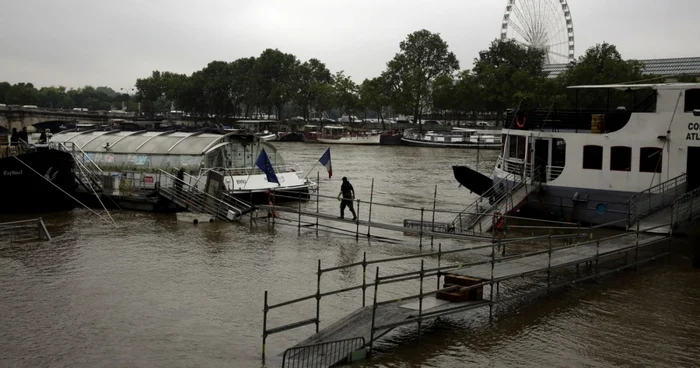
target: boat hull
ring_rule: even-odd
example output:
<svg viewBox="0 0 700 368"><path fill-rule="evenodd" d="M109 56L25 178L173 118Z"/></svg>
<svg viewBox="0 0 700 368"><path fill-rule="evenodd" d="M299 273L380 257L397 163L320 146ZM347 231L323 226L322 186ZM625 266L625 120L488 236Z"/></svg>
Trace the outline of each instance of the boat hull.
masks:
<svg viewBox="0 0 700 368"><path fill-rule="evenodd" d="M272 191L266 190L234 190L232 193L233 197L242 201L256 205L267 205L273 203L282 203L302 200L308 200L310 197L310 191L308 186L302 186L298 187L289 187L282 189L276 189L271 196Z"/></svg>
<svg viewBox="0 0 700 368"><path fill-rule="evenodd" d="M424 141L418 140L402 137L401 139L402 143L409 146L428 147L458 148L469 149L501 149L501 143L481 143L479 144L467 142L455 143L442 142Z"/></svg>
<svg viewBox="0 0 700 368"><path fill-rule="evenodd" d="M35 213L64 210L73 208L76 202L65 193L72 194L76 186L74 171L74 161L72 155L64 151L46 149L11 157L0 158L0 192L4 196L0 202L0 213Z"/></svg>
<svg viewBox="0 0 700 368"><path fill-rule="evenodd" d="M303 134L294 132L293 133L281 134L280 135L278 140L282 142L304 142L305 138Z"/></svg>
<svg viewBox="0 0 700 368"><path fill-rule="evenodd" d="M392 135L386 134L388 135L381 135L380 140L380 144L383 145L402 145L401 135Z"/></svg>
<svg viewBox="0 0 700 368"><path fill-rule="evenodd" d="M361 145L379 145L381 141L381 135L374 135L372 136L344 137L338 138L318 138L317 141L321 143L332 144L338 144Z"/></svg>

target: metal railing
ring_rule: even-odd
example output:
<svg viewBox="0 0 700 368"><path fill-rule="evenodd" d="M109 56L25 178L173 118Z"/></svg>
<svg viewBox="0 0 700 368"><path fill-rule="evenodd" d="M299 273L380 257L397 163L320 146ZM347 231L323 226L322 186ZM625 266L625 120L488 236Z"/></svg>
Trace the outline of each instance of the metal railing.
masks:
<svg viewBox="0 0 700 368"><path fill-rule="evenodd" d="M282 367L297 368L323 368L330 367L345 363L349 363L351 359L351 354L361 349L365 346L365 341L364 337L356 337L347 339L290 348L283 353Z"/></svg>
<svg viewBox="0 0 700 368"><path fill-rule="evenodd" d="M104 172L80 147L73 142L49 142L49 148L59 150L70 153L72 155L78 169L77 177L82 184L89 180L90 186L97 187L91 189L102 189L104 183L102 181L102 176Z"/></svg>
<svg viewBox="0 0 700 368"><path fill-rule="evenodd" d="M505 215L510 212L524 200L532 189L531 186L540 184L540 174L539 170L533 170L531 164L523 164L519 172L510 172L485 192L470 205L457 215L451 224L456 233L458 229L462 231L475 231L475 227L479 225L479 232L483 232L482 225L482 221L484 217L496 211L501 215ZM513 198L523 190L524 190L524 198ZM488 203L484 205L484 199L488 199Z"/></svg>
<svg viewBox="0 0 700 368"><path fill-rule="evenodd" d="M695 189L685 193L675 199L672 205L672 227L675 228L678 224L686 221L691 222L700 218L700 188Z"/></svg>
<svg viewBox="0 0 700 368"><path fill-rule="evenodd" d="M628 226L632 226L637 221L643 217L649 215L655 211L670 205L680 196L686 192L687 184L687 175L684 173L676 177L670 179L633 195L628 201Z"/></svg>
<svg viewBox="0 0 700 368"><path fill-rule="evenodd" d="M235 219L239 219L242 215L249 212L253 209L251 205L236 199L235 205L209 194L163 170L159 170L157 187L160 193L180 206L189 211L198 211L212 215L219 219L231 221ZM227 195L227 199L232 199L233 197Z"/></svg>
<svg viewBox="0 0 700 368"><path fill-rule="evenodd" d="M262 174L264 173L257 167L226 168L222 167L216 167L214 168L201 168L199 172L199 177L205 176L207 172L212 170L220 173L225 176L230 176ZM273 167L275 173L279 173L296 172L299 176L299 174L304 173L300 170L299 165L278 165Z"/></svg>
<svg viewBox="0 0 700 368"><path fill-rule="evenodd" d="M51 240L51 237L44 223L42 218L0 223L0 240L5 240L12 243L15 242L19 242L39 240Z"/></svg>

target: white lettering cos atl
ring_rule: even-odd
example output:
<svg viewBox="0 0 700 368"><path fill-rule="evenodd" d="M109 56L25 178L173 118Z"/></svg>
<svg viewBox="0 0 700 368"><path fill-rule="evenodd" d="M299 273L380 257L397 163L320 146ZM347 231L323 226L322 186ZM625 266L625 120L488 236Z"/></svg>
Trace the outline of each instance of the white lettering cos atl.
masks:
<svg viewBox="0 0 700 368"><path fill-rule="evenodd" d="M691 131L687 133L686 140L700 140L700 135L698 131L700 131L700 123L695 122L697 123L689 123L688 126L688 130ZM696 132L691 132L694 131Z"/></svg>
<svg viewBox="0 0 700 368"><path fill-rule="evenodd" d="M23 170L4 170L3 173L4 176L19 176L23 174L22 171Z"/></svg>

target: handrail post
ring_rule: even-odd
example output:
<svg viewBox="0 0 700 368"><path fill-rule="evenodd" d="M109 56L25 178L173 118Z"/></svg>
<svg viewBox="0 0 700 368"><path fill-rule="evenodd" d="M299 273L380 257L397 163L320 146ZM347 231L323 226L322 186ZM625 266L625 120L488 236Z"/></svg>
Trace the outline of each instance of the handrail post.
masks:
<svg viewBox="0 0 700 368"><path fill-rule="evenodd" d="M321 289L320 291L321 285L321 278L322 272L321 265L321 261L319 258L318 262L317 281L316 304L316 319L315 323L316 327L316 332L317 334L319 330L320 320L320 309Z"/></svg>
<svg viewBox="0 0 700 368"><path fill-rule="evenodd" d="M263 324L262 347L262 360L263 366L265 363L266 344L267 332L267 316L269 311L268 302L268 293L267 289L264 293L264 315Z"/></svg>
<svg viewBox="0 0 700 368"><path fill-rule="evenodd" d="M275 196L274 192L275 194L274 188L271 193L272 195L272 223L274 228L276 215L275 208L276 200Z"/></svg>
<svg viewBox="0 0 700 368"><path fill-rule="evenodd" d="M600 241L599 238L596 242L596 246L595 265L595 281L598 282L599 258L600 245Z"/></svg>
<svg viewBox="0 0 700 368"><path fill-rule="evenodd" d="M635 271L637 268L638 259L639 247L639 240L640 236L639 227L640 227L639 222L637 222L636 227L636 235L635 254Z"/></svg>
<svg viewBox="0 0 700 368"><path fill-rule="evenodd" d="M373 352L374 332L377 304L377 292L379 281L379 267L376 267L375 279L374 286L374 291L372 311L371 329L370 334L369 351L368 356L371 356Z"/></svg>
<svg viewBox="0 0 700 368"><path fill-rule="evenodd" d="M298 235L300 235L301 223L301 192L299 192L298 197Z"/></svg>
<svg viewBox="0 0 700 368"><path fill-rule="evenodd" d="M316 235L318 238L319 222L319 215L318 217L319 209L320 188L320 174L318 170L317 173L317 180L316 185L317 183L316 192L316 214L317 212L316 221Z"/></svg>
<svg viewBox="0 0 700 368"><path fill-rule="evenodd" d="M366 287L367 289L366 280L366 275L367 263L366 256L366 252L367 251L363 252L362 271L362 307L365 307L366 301Z"/></svg>
<svg viewBox="0 0 700 368"><path fill-rule="evenodd" d="M440 278L441 274L440 270L441 266L441 243L438 244L437 264L438 271L437 272L437 288L439 291L440 287Z"/></svg>
<svg viewBox="0 0 700 368"><path fill-rule="evenodd" d="M357 217L355 221L356 223L356 240L360 239L359 238L359 222L360 208L361 200L359 199L357 199L357 208L356 213Z"/></svg>
<svg viewBox="0 0 700 368"><path fill-rule="evenodd" d="M547 295L548 297L550 292L551 278L551 271L552 251L552 238L551 229L550 232L548 239L549 243L548 252L548 257L547 278Z"/></svg>
<svg viewBox="0 0 700 368"><path fill-rule="evenodd" d="M437 185L435 185L434 196L433 206L432 213L432 224L431 229L434 234L435 231L435 213L436 209L437 189ZM434 237L431 233L431 248L433 247L434 243Z"/></svg>
<svg viewBox="0 0 700 368"><path fill-rule="evenodd" d="M374 182L374 178L372 178L371 185L370 193L369 210L368 220L367 229L367 237L370 238L371 236L371 226L372 214L373 194Z"/></svg>
<svg viewBox="0 0 700 368"><path fill-rule="evenodd" d="M493 308L494 286L495 261L495 243L491 243L491 276L490 289L489 312L489 322L492 322Z"/></svg>
<svg viewBox="0 0 700 368"><path fill-rule="evenodd" d="M423 292L424 270L424 259L421 259L420 279L419 292L419 304L418 327L418 339L420 342L421 336L422 315L423 297Z"/></svg>
<svg viewBox="0 0 700 368"><path fill-rule="evenodd" d="M421 219L420 223L419 240L419 249L422 249L422 242L424 227L424 207L421 207Z"/></svg>

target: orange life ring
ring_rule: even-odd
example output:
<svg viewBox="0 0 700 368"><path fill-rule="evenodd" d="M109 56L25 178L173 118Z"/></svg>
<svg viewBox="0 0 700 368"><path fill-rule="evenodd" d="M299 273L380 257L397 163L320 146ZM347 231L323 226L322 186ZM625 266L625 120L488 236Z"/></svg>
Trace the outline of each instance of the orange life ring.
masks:
<svg viewBox="0 0 700 368"><path fill-rule="evenodd" d="M517 115L515 116L516 126L520 129L521 129L525 128L527 120L527 116L523 116L522 122L520 119Z"/></svg>

